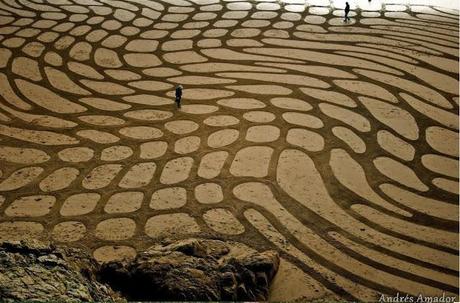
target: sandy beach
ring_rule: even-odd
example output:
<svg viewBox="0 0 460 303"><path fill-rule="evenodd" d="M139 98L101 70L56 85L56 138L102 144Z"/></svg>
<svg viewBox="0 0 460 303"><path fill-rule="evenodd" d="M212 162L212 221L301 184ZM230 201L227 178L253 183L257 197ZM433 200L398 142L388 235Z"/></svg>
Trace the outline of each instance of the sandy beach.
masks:
<svg viewBox="0 0 460 303"><path fill-rule="evenodd" d="M165 239L200 237L240 242L250 250L278 250L282 261L271 291L271 300L278 301L325 299L371 301L398 293L431 296L458 296L459 246L458 224L459 26L458 10L443 7L361 1L352 4L348 22L344 22L344 1L266 0L7 0L0 2L0 241L33 238L83 248L101 262L131 257ZM182 107L176 108L173 92L178 84L183 86Z"/></svg>

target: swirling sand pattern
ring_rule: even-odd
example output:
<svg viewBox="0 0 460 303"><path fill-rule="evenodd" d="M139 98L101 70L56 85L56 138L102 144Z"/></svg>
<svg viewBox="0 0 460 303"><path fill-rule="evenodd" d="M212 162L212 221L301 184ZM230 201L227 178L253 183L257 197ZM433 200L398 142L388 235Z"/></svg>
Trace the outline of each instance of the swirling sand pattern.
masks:
<svg viewBox="0 0 460 303"><path fill-rule="evenodd" d="M279 283L272 299L314 298L325 297L369 301L382 294L458 294L458 11L422 6L387 5L384 10L355 10L349 23L342 23L342 9L331 9L329 1L306 1L130 0L0 0L0 240L37 237L89 248L100 261L134 255L160 238L198 235L231 239L258 249L278 249L283 259L281 271L292 282ZM185 86L183 108L177 111L173 104L173 87L179 83Z"/></svg>

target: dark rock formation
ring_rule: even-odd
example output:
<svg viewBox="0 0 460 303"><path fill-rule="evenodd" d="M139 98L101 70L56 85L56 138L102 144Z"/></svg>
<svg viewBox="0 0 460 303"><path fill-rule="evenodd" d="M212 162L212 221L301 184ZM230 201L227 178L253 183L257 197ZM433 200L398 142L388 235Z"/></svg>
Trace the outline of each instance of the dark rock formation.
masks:
<svg viewBox="0 0 460 303"><path fill-rule="evenodd" d="M262 253L248 253L234 256L232 244L216 240L190 239L171 243L173 244L156 246L141 254L134 260L128 263L120 262L113 262L104 264L100 272L100 277L115 289L120 291L128 300L149 301L173 300L182 301L208 301L237 300L262 301L268 299L268 293L270 282L278 270L279 262L279 255L273 251L269 251Z"/></svg>
<svg viewBox="0 0 460 303"><path fill-rule="evenodd" d="M180 301L213 300L245 300L256 301L267 300L270 282L278 270L279 258L276 252L252 253L246 248L237 243L228 243L216 240L190 239L152 247L132 261L110 262L100 266L89 255L78 249L54 246L36 242L5 242L0 244L0 301L113 301L136 300L141 301L176 300Z"/></svg>
<svg viewBox="0 0 460 303"><path fill-rule="evenodd" d="M0 301L74 301L109 301L120 300L118 296L108 287L95 279L95 274L99 268L97 263L89 256L80 250L69 248L57 248L51 245L32 241L26 242L5 242L0 245Z"/></svg>

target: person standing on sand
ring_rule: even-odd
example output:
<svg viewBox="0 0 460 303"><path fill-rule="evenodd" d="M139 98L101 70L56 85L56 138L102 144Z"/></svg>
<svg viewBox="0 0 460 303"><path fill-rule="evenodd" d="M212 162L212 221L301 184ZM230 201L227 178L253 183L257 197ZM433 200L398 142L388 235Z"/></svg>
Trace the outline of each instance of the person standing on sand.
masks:
<svg viewBox="0 0 460 303"><path fill-rule="evenodd" d="M350 9L349 3L347 2L346 1L345 10L345 15L344 22L350 21L350 18L348 16Z"/></svg>
<svg viewBox="0 0 460 303"><path fill-rule="evenodd" d="M181 104L182 92L183 88L182 85L178 85L175 90L175 102L177 106L177 108L181 109Z"/></svg>

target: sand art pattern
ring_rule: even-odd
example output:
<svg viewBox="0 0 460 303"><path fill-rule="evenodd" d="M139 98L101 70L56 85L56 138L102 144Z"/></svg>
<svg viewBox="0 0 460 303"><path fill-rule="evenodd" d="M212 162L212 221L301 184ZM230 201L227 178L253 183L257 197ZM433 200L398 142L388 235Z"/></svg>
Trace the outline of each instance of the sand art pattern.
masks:
<svg viewBox="0 0 460 303"><path fill-rule="evenodd" d="M373 300L381 293L458 294L458 11L420 6L386 5L385 11L354 10L349 23L343 24L343 11L324 0L244 1L192 0L0 0L0 240L39 237L89 248L99 261L134 255L162 237L200 235L235 240L257 249L277 249L285 262L280 271L289 271L297 296ZM174 109L174 86L180 83L185 87L181 111ZM286 289L283 299L290 299Z"/></svg>

